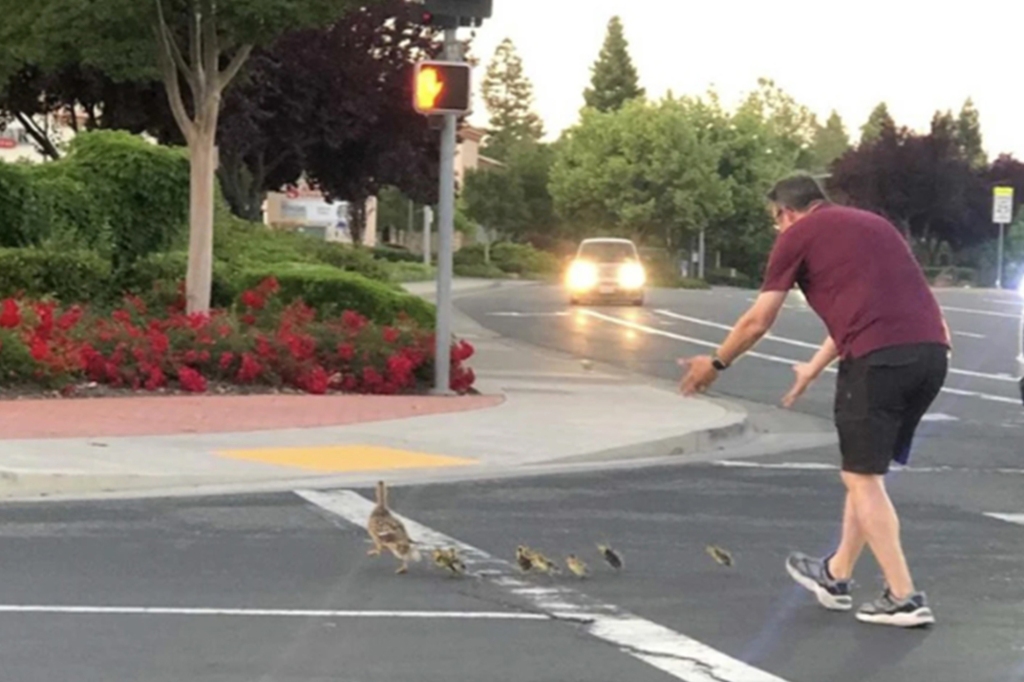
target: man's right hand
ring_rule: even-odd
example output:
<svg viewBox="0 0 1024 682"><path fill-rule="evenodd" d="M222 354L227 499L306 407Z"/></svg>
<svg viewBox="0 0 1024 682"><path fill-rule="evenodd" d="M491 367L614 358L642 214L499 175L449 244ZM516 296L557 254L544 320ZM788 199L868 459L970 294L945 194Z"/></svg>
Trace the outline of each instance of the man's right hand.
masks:
<svg viewBox="0 0 1024 682"><path fill-rule="evenodd" d="M807 363L799 363L793 366L793 370L796 376L794 383L789 392L783 397L782 401L783 407L790 408L795 403L816 378L816 374L811 364Z"/></svg>

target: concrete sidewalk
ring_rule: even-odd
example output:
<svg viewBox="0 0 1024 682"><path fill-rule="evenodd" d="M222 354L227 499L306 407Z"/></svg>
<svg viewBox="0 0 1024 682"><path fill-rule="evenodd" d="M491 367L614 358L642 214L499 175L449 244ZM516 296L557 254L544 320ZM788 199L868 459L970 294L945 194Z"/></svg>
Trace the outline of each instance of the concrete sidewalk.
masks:
<svg viewBox="0 0 1024 682"><path fill-rule="evenodd" d="M95 411L103 405L121 414L122 431L104 429L102 420L94 419L95 434L77 423L75 437L50 438L28 437L0 440L0 499L39 499L101 495L193 493L285 489L299 485L365 485L383 476L394 483L494 477L565 468L605 466L614 461L692 456L744 440L749 434L747 414L738 407L702 398L685 399L673 391L604 367L584 367L576 360L513 344L457 313L455 334L470 341L478 351L469 363L477 373L480 396L391 398L280 396L231 397L233 409L216 414L222 398L189 398L205 405L189 408L203 417L203 427L173 419L174 398L129 398L130 406L118 406L114 400L90 399L88 409ZM122 413L144 403L169 413L149 431ZM78 401L33 401L17 405L19 410L38 409L37 422ZM529 282L458 282L457 296L497 286L529 286ZM428 295L428 286L409 286L420 295ZM296 400L286 409L284 398Z"/></svg>

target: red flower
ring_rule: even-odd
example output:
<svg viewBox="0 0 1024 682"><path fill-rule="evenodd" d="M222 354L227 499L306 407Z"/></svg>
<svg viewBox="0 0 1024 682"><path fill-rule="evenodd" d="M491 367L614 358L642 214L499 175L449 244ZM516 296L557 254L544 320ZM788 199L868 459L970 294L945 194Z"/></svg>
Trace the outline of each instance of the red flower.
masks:
<svg viewBox="0 0 1024 682"><path fill-rule="evenodd" d="M122 309L117 309L112 314L112 318L117 322L124 324L130 324L131 320L131 316L129 312Z"/></svg>
<svg viewBox="0 0 1024 682"><path fill-rule="evenodd" d="M362 372L362 381L364 388L374 391L378 390L384 382L383 378L375 368L371 367L365 367Z"/></svg>
<svg viewBox="0 0 1024 682"><path fill-rule="evenodd" d="M242 356L240 367L236 379L242 383L249 383L257 379L262 373L262 367L254 356L250 353L246 352Z"/></svg>
<svg viewBox="0 0 1024 682"><path fill-rule="evenodd" d="M383 330L383 339L385 343L390 344L394 344L399 340L400 336L400 331L394 327L386 326Z"/></svg>
<svg viewBox="0 0 1024 682"><path fill-rule="evenodd" d="M82 309L76 305L66 311L59 316L56 321L56 326L59 331L68 331L77 325L83 315Z"/></svg>
<svg viewBox="0 0 1024 682"><path fill-rule="evenodd" d="M46 340L39 335L33 337L30 343L30 351L33 358L37 361L42 361L46 359L50 356L50 349Z"/></svg>
<svg viewBox="0 0 1024 682"><path fill-rule="evenodd" d="M390 381L399 386L403 387L409 383L414 366L408 357L402 354L395 354L388 358L387 363L387 368Z"/></svg>
<svg viewBox="0 0 1024 682"><path fill-rule="evenodd" d="M451 358L452 362L462 362L469 359L474 354L475 350L473 346L466 340L461 340L452 346L451 353Z"/></svg>
<svg viewBox="0 0 1024 682"><path fill-rule="evenodd" d="M162 387L166 384L166 377L160 367L155 365L151 365L143 369L149 375L144 386L148 391L154 391Z"/></svg>
<svg viewBox="0 0 1024 682"><path fill-rule="evenodd" d="M178 379L180 384L183 389L189 392L201 393L207 391L207 380L197 371L189 367L181 367L178 371Z"/></svg>
<svg viewBox="0 0 1024 682"><path fill-rule="evenodd" d="M312 394L321 395L326 393L329 385L329 376L322 366L316 365L308 375L304 377L303 383L305 386L305 390Z"/></svg>
<svg viewBox="0 0 1024 682"><path fill-rule="evenodd" d="M250 314L244 314L240 318L243 323L250 326L254 325L256 323L256 319L254 315Z"/></svg>
<svg viewBox="0 0 1024 682"><path fill-rule="evenodd" d="M20 309L17 302L12 299L5 299L0 306L0 327L5 328L15 328L20 324L21 318Z"/></svg>
<svg viewBox="0 0 1024 682"><path fill-rule="evenodd" d="M252 290L247 290L241 295L240 300L242 304L251 309L256 310L261 310L265 305L266 301L260 294Z"/></svg>
<svg viewBox="0 0 1024 682"><path fill-rule="evenodd" d="M347 310L342 313L342 322L345 328L354 333L360 331L368 322L367 318L355 311Z"/></svg>
<svg viewBox="0 0 1024 682"><path fill-rule="evenodd" d="M349 362L355 357L355 349L353 345L349 343L343 343L338 345L337 351L339 358L342 362Z"/></svg>
<svg viewBox="0 0 1024 682"><path fill-rule="evenodd" d="M221 371L227 372L234 360L234 354L230 352L223 352L220 357L219 362L219 367Z"/></svg>

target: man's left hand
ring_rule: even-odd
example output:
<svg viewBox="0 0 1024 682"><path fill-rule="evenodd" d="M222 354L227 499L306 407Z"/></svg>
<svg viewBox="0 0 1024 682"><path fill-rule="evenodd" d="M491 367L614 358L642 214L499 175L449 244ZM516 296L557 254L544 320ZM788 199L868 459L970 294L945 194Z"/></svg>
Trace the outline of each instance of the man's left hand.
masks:
<svg viewBox="0 0 1024 682"><path fill-rule="evenodd" d="M695 393L704 391L714 383L719 373L713 366L713 360L711 356L698 356L691 358L678 360L678 364L685 370L680 385L681 392L687 396L691 396Z"/></svg>

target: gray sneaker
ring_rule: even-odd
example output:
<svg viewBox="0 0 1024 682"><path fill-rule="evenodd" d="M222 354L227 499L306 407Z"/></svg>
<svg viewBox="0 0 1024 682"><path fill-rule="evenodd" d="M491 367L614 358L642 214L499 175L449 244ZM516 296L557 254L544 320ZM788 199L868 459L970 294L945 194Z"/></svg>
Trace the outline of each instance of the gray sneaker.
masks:
<svg viewBox="0 0 1024 682"><path fill-rule="evenodd" d="M851 580L836 580L829 575L826 566L826 559L813 558L801 553L793 553L787 558L786 565L787 572L799 584L814 593L819 603L824 607L831 610L846 611L852 609L852 597L850 593Z"/></svg>
<svg viewBox="0 0 1024 682"><path fill-rule="evenodd" d="M863 622L909 628L929 625L935 623L935 617L928 605L926 595L922 592L916 592L903 600L896 600L887 588L879 598L872 602L864 604L857 612L856 618Z"/></svg>

